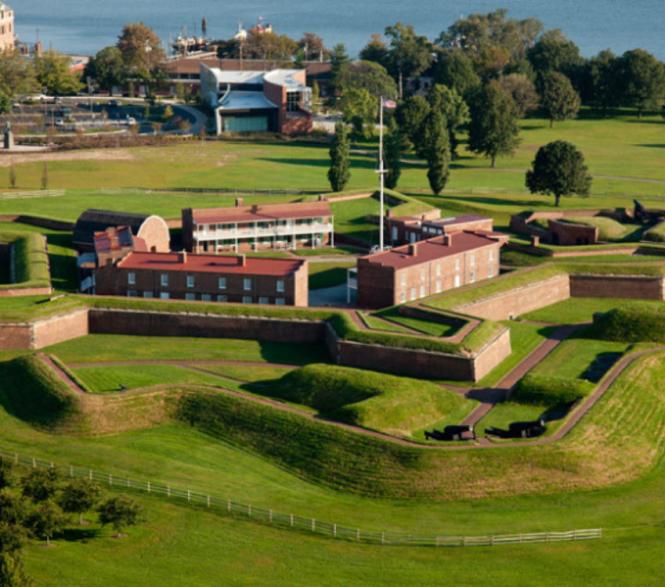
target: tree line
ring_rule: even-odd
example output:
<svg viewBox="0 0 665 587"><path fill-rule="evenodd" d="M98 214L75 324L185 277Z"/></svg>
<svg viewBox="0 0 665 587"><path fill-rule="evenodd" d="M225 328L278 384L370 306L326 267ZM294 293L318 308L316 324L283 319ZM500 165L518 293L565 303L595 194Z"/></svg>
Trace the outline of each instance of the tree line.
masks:
<svg viewBox="0 0 665 587"><path fill-rule="evenodd" d="M75 517L79 527L84 524L84 514L91 511L95 512L102 527L108 525L114 529L116 537L121 537L123 529L136 524L143 519L142 508L132 499L122 496L109 497L103 500L100 486L93 481L83 478L69 480L63 479L56 468L34 469L23 475L7 460L0 460L0 585L8 587L26 587L32 584L24 569L22 558L22 549L27 539L31 538L45 541L47 547L53 538L61 534L67 525L71 524L71 518Z"/></svg>

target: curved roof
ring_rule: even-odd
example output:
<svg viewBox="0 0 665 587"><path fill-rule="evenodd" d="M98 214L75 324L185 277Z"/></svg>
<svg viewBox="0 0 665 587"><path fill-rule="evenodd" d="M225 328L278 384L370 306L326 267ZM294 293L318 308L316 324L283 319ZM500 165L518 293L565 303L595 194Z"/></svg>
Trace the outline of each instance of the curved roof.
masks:
<svg viewBox="0 0 665 587"><path fill-rule="evenodd" d="M73 243L76 245L82 245L93 246L95 232L105 231L109 227L128 226L136 236L140 228L149 215L147 214L132 213L97 209L88 209L81 214L77 220L74 230L73 237Z"/></svg>

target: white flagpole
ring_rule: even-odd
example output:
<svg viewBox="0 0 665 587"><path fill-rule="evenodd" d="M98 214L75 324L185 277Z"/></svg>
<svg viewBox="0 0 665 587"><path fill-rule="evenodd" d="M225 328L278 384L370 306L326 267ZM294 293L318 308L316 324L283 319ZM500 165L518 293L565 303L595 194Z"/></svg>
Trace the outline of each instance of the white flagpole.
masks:
<svg viewBox="0 0 665 587"><path fill-rule="evenodd" d="M384 251L384 175L385 171L384 167L383 146L383 97L380 97L380 130L379 153L379 165L380 187L380 239L379 250Z"/></svg>

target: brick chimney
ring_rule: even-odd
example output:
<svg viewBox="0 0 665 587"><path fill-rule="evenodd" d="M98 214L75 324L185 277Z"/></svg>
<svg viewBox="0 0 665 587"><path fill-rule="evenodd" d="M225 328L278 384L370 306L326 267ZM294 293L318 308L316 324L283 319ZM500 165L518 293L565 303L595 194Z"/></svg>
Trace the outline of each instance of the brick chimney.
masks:
<svg viewBox="0 0 665 587"><path fill-rule="evenodd" d="M178 255L178 261L183 265L187 263L187 252L185 251L181 251Z"/></svg>
<svg viewBox="0 0 665 587"><path fill-rule="evenodd" d="M410 256L417 256L418 248L418 244L416 243L411 243L408 248L408 252Z"/></svg>
<svg viewBox="0 0 665 587"><path fill-rule="evenodd" d="M539 247L540 245L540 236L534 235L531 238L531 246L534 247Z"/></svg>
<svg viewBox="0 0 665 587"><path fill-rule="evenodd" d="M443 244L446 246L452 246L453 242L453 235L451 234L444 234L443 237Z"/></svg>
<svg viewBox="0 0 665 587"><path fill-rule="evenodd" d="M245 267L247 264L247 262L246 255L242 254L237 256L239 266Z"/></svg>
<svg viewBox="0 0 665 587"><path fill-rule="evenodd" d="M387 208L385 212L385 217L388 218L392 218L393 213L392 213L391 209Z"/></svg>
<svg viewBox="0 0 665 587"><path fill-rule="evenodd" d="M240 207L242 206L244 201L242 197L237 197L235 200L235 207Z"/></svg>

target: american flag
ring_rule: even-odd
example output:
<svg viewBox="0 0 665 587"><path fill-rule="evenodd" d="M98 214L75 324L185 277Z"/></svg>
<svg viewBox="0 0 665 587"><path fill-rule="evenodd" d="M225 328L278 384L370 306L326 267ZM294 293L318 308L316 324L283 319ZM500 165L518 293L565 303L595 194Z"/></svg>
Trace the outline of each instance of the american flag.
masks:
<svg viewBox="0 0 665 587"><path fill-rule="evenodd" d="M398 106L397 105L395 101L390 99L383 99L382 104L383 108L388 109L394 109Z"/></svg>

